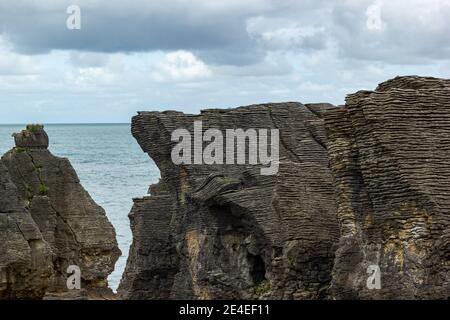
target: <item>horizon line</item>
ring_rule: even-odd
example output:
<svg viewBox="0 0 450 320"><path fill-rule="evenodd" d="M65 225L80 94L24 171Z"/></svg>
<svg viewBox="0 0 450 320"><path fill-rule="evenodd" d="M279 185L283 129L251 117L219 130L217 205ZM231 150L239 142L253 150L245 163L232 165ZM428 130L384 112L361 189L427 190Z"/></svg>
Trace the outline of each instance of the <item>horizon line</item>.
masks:
<svg viewBox="0 0 450 320"><path fill-rule="evenodd" d="M44 125L123 125L128 124L126 125L131 125L131 122L77 122L69 123L71 122L66 123L62 122L60 123L54 122L44 123L38 123ZM27 125L32 123L0 123L0 126L12 126Z"/></svg>

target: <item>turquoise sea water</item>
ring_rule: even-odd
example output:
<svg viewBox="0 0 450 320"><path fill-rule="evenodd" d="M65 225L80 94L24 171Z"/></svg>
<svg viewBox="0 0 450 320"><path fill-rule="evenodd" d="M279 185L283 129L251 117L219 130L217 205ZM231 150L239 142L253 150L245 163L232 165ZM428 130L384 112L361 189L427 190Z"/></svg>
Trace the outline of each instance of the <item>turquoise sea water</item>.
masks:
<svg viewBox="0 0 450 320"><path fill-rule="evenodd" d="M159 171L148 155L143 152L131 134L129 124L85 124L81 125L73 124L67 125L52 124L44 126L50 138L50 150L54 155L69 158L77 173L84 187L96 202L104 208L110 221L114 225L122 255L116 264L115 270L109 278L110 288L116 289L120 281L121 275L125 266L132 237L129 223L128 214L131 208L133 198L145 195L150 184L157 182L159 178ZM0 154L2 155L15 145L11 136L12 132L18 132L23 129L24 125L0 125Z"/></svg>

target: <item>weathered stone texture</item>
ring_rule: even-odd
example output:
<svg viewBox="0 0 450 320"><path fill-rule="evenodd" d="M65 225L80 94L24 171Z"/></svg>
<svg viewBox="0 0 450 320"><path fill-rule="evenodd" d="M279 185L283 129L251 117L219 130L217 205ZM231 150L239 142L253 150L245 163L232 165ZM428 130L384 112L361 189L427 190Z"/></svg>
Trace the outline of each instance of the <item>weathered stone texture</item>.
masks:
<svg viewBox="0 0 450 320"><path fill-rule="evenodd" d="M28 211L21 205L16 187L12 181L6 168L0 160L0 299L39 299L44 295L45 291L49 285L49 280L53 273L51 258L51 251L49 245L45 242L39 229Z"/></svg>
<svg viewBox="0 0 450 320"><path fill-rule="evenodd" d="M150 155L161 171L161 181L150 188L151 196L136 200L130 215L133 232L133 243L119 290L123 297L134 299L154 299L175 298L180 299L269 298L282 299L327 298L334 252L333 244L338 240L338 230L331 178L325 147L326 142L322 118L324 111L334 107L328 104L304 105L297 103L257 105L225 110L209 109L198 115L188 115L178 112L142 112L133 118L132 132L144 151ZM184 128L193 133L193 122L203 120L203 131L213 127L225 134L225 129L280 128L280 165L278 174L270 176L260 175L260 165L173 165L170 152L176 143L171 141L172 130Z"/></svg>
<svg viewBox="0 0 450 320"><path fill-rule="evenodd" d="M51 294L67 291L66 281L68 276L66 270L69 265L78 265L81 270L82 287L95 296L113 294L107 286L107 276L113 271L115 263L120 254L115 237L115 231L107 218L103 209L96 204L81 185L76 173L70 163L68 159L53 156L47 149L48 141L47 135L42 128L34 126L32 130L29 128L15 135L16 141L20 141L20 145L10 151L3 156L1 161L7 168L12 181L16 187L21 207L25 207L31 215L29 220L35 224L37 233L43 237L45 244L51 248L53 275L48 278L48 288L43 288L46 293ZM5 200L10 201L10 196L6 196Z"/></svg>
<svg viewBox="0 0 450 320"><path fill-rule="evenodd" d="M154 160L161 172L161 182L150 187L150 196L136 199L129 215L134 238L119 290L121 297L131 299L449 299L450 292L450 80L420 77L398 77L379 85L375 91L360 91L347 97L345 106L291 103L255 105L226 110L210 109L202 111L200 115L187 115L180 112L141 112L133 118L132 133L144 151ZM113 229L103 213L82 187L68 160L52 156L48 150L48 136L40 126L33 125L15 136L16 146L0 160L0 298L60 298L62 292L68 298L81 298L65 290L66 266L77 263L82 269L84 299L106 291L106 279L119 255ZM261 165L174 165L170 154L177 142L170 141L174 129L187 129L192 135L194 121L203 121L203 132L210 128L219 129L225 137L226 129L280 129L280 161L278 174L261 176ZM377 265L381 271L381 290L368 290L368 266Z"/></svg>
<svg viewBox="0 0 450 320"><path fill-rule="evenodd" d="M415 77L399 77L378 85L377 91L361 91L347 96L346 107L329 111L324 118L328 140L328 152L335 185L341 236L333 272L332 289L334 296L339 299L357 298L410 299L450 298L450 125L450 80ZM366 286L368 265L379 265L381 272L381 290L369 290Z"/></svg>
<svg viewBox="0 0 450 320"><path fill-rule="evenodd" d="M49 145L49 139L47 133L43 129L43 125L33 124L35 125L28 125L25 130L18 133L14 133L13 135L15 142L16 148L24 148L43 149L47 149Z"/></svg>

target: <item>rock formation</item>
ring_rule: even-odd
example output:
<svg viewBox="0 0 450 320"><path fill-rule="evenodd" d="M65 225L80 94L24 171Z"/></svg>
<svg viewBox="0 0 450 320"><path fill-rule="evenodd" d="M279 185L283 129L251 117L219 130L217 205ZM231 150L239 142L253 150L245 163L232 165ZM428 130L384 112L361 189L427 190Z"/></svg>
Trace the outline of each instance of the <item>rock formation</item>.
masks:
<svg viewBox="0 0 450 320"><path fill-rule="evenodd" d="M39 299L45 294L45 291L49 284L49 280L53 273L50 248L36 225L29 212L21 205L17 189L12 181L6 168L0 160L0 299L12 299L16 298Z"/></svg>
<svg viewBox="0 0 450 320"><path fill-rule="evenodd" d="M7 254L18 255L17 260L25 266L11 264L15 261L0 252L0 267L6 260L9 274L22 273L6 281L7 287L11 287L8 283L33 277L42 282L42 286L34 280L29 285L38 287L36 297L41 297L45 293L50 297L67 291L67 266L76 264L81 270L81 286L91 298L113 293L107 288L107 276L113 271L115 263L120 254L115 237L115 232L101 207L96 204L81 185L76 173L68 159L55 157L48 150L48 137L41 125L29 125L26 130L14 135L16 146L2 157L2 185L7 186L6 193L0 202L3 221L0 225L9 234L20 231L14 238L7 236L13 242L6 247ZM47 264L43 263L47 258L42 252L50 248L51 274L45 273ZM11 297L29 297L13 287L5 291ZM32 270L31 275L26 277L21 270ZM23 216L17 219L19 213Z"/></svg>
<svg viewBox="0 0 450 320"><path fill-rule="evenodd" d="M336 254L336 259L333 271L332 290L334 297L341 299L413 299L450 298L450 84L450 80L416 77L398 77L379 85L376 91L360 91L347 97L345 107L329 111L325 117L330 165L334 178L341 236ZM367 269L371 265L380 270L381 289L367 289Z"/></svg>
<svg viewBox="0 0 450 320"><path fill-rule="evenodd" d="M339 237L331 175L328 168L325 136L322 117L325 111L334 107L326 104L304 105L297 103L257 105L225 110L207 109L199 115L188 115L178 112L141 112L133 118L132 132L142 148L155 161L161 172L161 182L150 187L151 196L135 200L130 216L133 238L126 269L118 291L122 297L132 299L213 299L236 298L312 299L327 298L334 256L334 245ZM176 143L170 140L173 130L183 128L193 132L194 120L203 122L203 132L211 127L221 130L240 128L244 130L251 128L280 129L280 163L277 175L260 175L260 165L219 165L173 164L170 153Z"/></svg>
<svg viewBox="0 0 450 320"><path fill-rule="evenodd" d="M148 196L136 199L129 215L133 234L133 241L119 290L119 296L129 299L449 299L450 292L450 80L420 77L398 77L379 85L375 91L361 91L347 96L345 106L291 103L255 105L226 110L210 109L202 111L200 115L187 115L180 112L141 112L133 118L132 132L143 150L154 160L161 172L160 182L150 187ZM107 292L106 279L119 255L114 232L103 211L84 190L68 160L55 157L48 151L48 137L42 127L33 125L15 136L16 147L0 160L0 298L30 298L55 297L65 291L66 267L71 264L81 266L83 285L91 296L96 292ZM222 134L229 129L279 129L279 169L272 175L261 174L268 164L195 164L196 155L210 145L213 139L192 143L194 149L189 155L195 162L174 164L172 153L178 142L171 136L177 128L192 134L201 120L201 135L213 129ZM253 154L245 139L232 140L233 146L245 151L246 161ZM267 150L275 143L272 135Z"/></svg>

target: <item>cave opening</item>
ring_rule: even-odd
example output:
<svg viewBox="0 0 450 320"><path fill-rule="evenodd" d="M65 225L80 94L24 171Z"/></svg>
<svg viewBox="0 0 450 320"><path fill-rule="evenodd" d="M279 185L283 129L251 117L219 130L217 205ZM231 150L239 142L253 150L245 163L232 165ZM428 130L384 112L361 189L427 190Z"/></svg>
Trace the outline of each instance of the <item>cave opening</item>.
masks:
<svg viewBox="0 0 450 320"><path fill-rule="evenodd" d="M264 261L260 255L253 255L249 253L248 256L248 260L250 269L249 272L251 279L255 285L265 280L267 280L265 275L266 273L266 266Z"/></svg>

